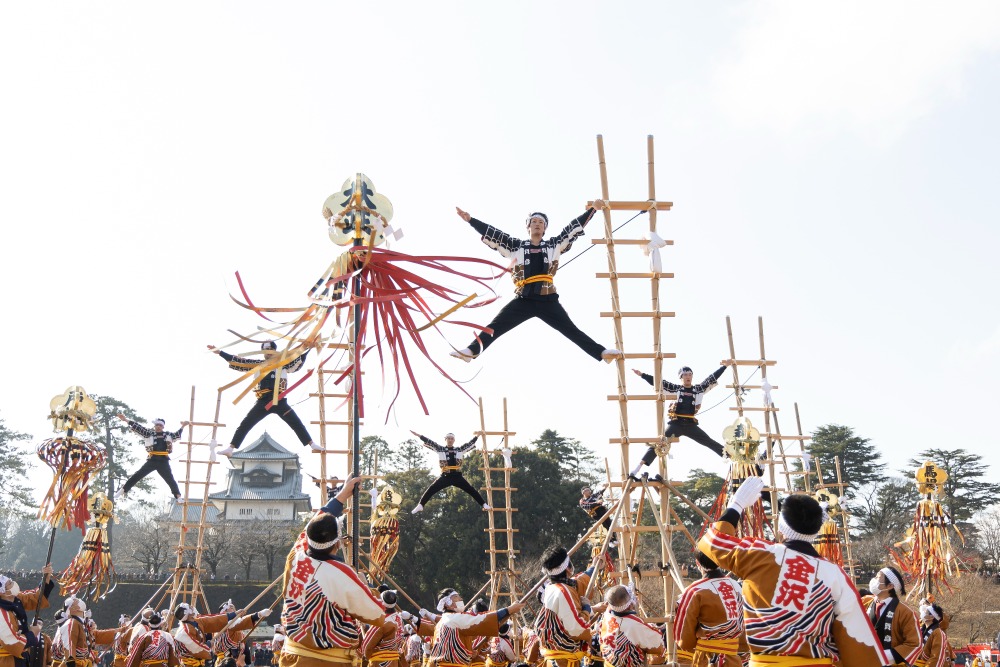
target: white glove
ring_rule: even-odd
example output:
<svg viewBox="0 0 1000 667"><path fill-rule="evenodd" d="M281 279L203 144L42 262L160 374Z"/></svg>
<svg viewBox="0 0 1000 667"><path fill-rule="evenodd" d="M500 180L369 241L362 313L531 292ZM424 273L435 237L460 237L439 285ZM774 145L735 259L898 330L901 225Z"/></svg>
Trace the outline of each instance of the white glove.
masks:
<svg viewBox="0 0 1000 667"><path fill-rule="evenodd" d="M406 611L402 611L400 615L401 617L404 621L408 621L412 619L413 615Z"/></svg>
<svg viewBox="0 0 1000 667"><path fill-rule="evenodd" d="M734 509L741 513L745 508L754 504L761 496L761 492L765 485L764 480L759 477L752 476L744 480L737 490L731 497L728 506L729 509Z"/></svg>
<svg viewBox="0 0 1000 667"><path fill-rule="evenodd" d="M263 619L267 618L270 614L271 613L271 609L270 608L266 608L258 612L258 618Z"/></svg>
<svg viewBox="0 0 1000 667"><path fill-rule="evenodd" d="M433 616L427 609L423 608L422 607L419 611L419 615L424 618L432 618Z"/></svg>

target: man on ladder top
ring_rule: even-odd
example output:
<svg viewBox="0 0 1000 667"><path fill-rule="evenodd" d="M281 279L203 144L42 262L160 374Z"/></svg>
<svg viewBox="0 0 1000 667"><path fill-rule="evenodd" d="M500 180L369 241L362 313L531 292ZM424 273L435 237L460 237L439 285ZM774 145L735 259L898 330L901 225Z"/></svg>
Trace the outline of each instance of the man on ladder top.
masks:
<svg viewBox="0 0 1000 667"><path fill-rule="evenodd" d="M492 509L476 488L471 485L461 472L461 461L475 446L479 436L475 436L469 441L460 447L455 447L455 436L452 432L445 434L445 447L411 430L410 432L421 440L424 447L430 449L438 454L441 474L424 492L412 513L416 514L422 511L426 503L437 493L450 487L456 487L462 490L475 500L485 510Z"/></svg>
<svg viewBox="0 0 1000 667"><path fill-rule="evenodd" d="M130 430L144 438L146 442L145 447L148 454L147 462L127 480L121 489L119 498L125 498L131 489L144 478L155 472L164 480L175 499L179 500L182 496L171 470L169 457L172 452L173 443L181 438L182 431L189 422L181 421L181 428L174 432L165 432L165 422L162 418L153 419L153 429L148 428L120 413L116 415L119 420L126 422Z"/></svg>
<svg viewBox="0 0 1000 667"><path fill-rule="evenodd" d="M725 364L698 384L693 383L693 370L685 365L677 372L682 384L676 384L663 379L662 386L664 391L677 394L677 400L669 406L668 413L669 420L664 434L667 438L685 436L708 448L721 457L724 453L724 447L712 438L698 426L698 421L695 416L700 408L705 394L717 385L717 381L726 370ZM629 475L635 479L642 467L650 465L656 457L655 447L650 447ZM652 385L655 378L637 369L632 369L634 373Z"/></svg>
<svg viewBox="0 0 1000 667"><path fill-rule="evenodd" d="M584 235L584 229L597 210L604 207L604 202L599 199L582 214L568 224L558 235L543 240L548 223L547 215L540 212L531 213L525 222L530 239L522 240L511 236L494 227L474 218L468 213L456 207L457 214L481 235L483 243L514 263L511 274L515 284L515 297L503 307L487 327L492 333L481 332L468 347L450 354L467 362L476 357L499 337L530 319L537 317L562 334L595 360L609 362L621 356L621 351L606 348L592 339L572 322L569 315L560 303L553 280L562 253L568 251L577 238Z"/></svg>
<svg viewBox="0 0 1000 667"><path fill-rule="evenodd" d="M268 415L276 414L293 430L303 446L308 446L315 452L323 449L313 441L305 426L285 397L272 404L275 394L275 383L279 395L287 389L287 373L299 371L304 365L308 351L264 375L258 374L258 383L254 391L257 401L246 415L234 433L229 446L219 451L219 455L230 456L240 446L251 429ZM252 359L233 355L209 345L208 349L228 362L231 369L245 372L270 361L277 353L277 344L273 341L265 341L260 345L264 355L264 359Z"/></svg>

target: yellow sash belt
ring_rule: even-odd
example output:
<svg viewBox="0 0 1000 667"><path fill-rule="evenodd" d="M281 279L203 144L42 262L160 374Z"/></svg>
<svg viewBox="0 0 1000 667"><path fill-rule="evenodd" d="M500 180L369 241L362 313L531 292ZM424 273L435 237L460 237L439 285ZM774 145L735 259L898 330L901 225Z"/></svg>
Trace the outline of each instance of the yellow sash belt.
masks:
<svg viewBox="0 0 1000 667"><path fill-rule="evenodd" d="M515 287L519 288L525 285L541 282L553 283L553 276L546 274L542 274L540 275L536 275L520 281L515 281Z"/></svg>
<svg viewBox="0 0 1000 667"><path fill-rule="evenodd" d="M181 663L188 667L199 667L205 663L205 660L191 657L185 657L181 659Z"/></svg>
<svg viewBox="0 0 1000 667"><path fill-rule="evenodd" d="M310 648L290 639L286 639L283 648L283 652L304 657L308 657L323 661L339 663L351 663L354 655L354 651L350 649L334 647L335 648L321 649Z"/></svg>
<svg viewBox="0 0 1000 667"><path fill-rule="evenodd" d="M486 667L507 667L511 663L508 661L495 662L488 657L485 663Z"/></svg>
<svg viewBox="0 0 1000 667"><path fill-rule="evenodd" d="M676 651L676 657L678 661L683 661L688 663L693 662L693 658L694 656L693 652L686 651L678 648Z"/></svg>
<svg viewBox="0 0 1000 667"><path fill-rule="evenodd" d="M834 664L832 658L809 658L797 656L775 655L759 655L753 654L750 659L750 667L764 667L775 665L782 667L820 667Z"/></svg>
<svg viewBox="0 0 1000 667"><path fill-rule="evenodd" d="M400 657L398 652L386 650L387 651L378 651L372 654L368 659L370 663L374 662L393 661L399 660Z"/></svg>
<svg viewBox="0 0 1000 667"><path fill-rule="evenodd" d="M740 641L736 638L728 639L712 639L700 638L697 640L696 651L707 653L729 655L737 655Z"/></svg>
<svg viewBox="0 0 1000 667"><path fill-rule="evenodd" d="M143 665L148 665L161 664L166 665L168 660L164 659L149 659L147 660L142 660L140 664Z"/></svg>
<svg viewBox="0 0 1000 667"><path fill-rule="evenodd" d="M579 665L585 653L581 651L574 652L554 650L541 649L541 653L544 659L556 661L563 660L567 660L567 667L575 667Z"/></svg>
<svg viewBox="0 0 1000 667"><path fill-rule="evenodd" d="M444 472L448 472L460 470L461 466L457 465L453 466L441 466L441 471Z"/></svg>

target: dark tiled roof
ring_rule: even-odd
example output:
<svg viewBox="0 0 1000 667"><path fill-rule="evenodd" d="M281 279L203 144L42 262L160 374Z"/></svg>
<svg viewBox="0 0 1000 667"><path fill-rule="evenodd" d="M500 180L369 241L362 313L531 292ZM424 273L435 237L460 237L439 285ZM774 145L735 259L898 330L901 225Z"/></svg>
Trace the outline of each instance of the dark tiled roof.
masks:
<svg viewBox="0 0 1000 667"><path fill-rule="evenodd" d="M244 460L248 459L255 460L298 460L299 456L286 449L279 444L266 432L262 436L249 445L241 447L231 454L232 459Z"/></svg>
<svg viewBox="0 0 1000 667"><path fill-rule="evenodd" d="M187 523L193 523L197 524L200 520L201 512L201 507L200 498L187 505ZM174 501L171 501L171 506L168 515L169 520L175 522L180 522L182 518L182 513L181 506ZM220 512L218 508L209 500L206 510L206 522L212 522L216 521Z"/></svg>

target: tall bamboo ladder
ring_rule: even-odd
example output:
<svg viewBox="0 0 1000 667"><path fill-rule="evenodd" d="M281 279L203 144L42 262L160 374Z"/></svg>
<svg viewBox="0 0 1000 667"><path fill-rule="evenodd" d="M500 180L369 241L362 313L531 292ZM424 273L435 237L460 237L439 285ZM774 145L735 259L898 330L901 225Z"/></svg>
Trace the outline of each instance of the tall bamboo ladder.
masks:
<svg viewBox="0 0 1000 667"><path fill-rule="evenodd" d="M849 529L850 521L850 512L841 506L839 515L834 519L838 524L839 530L844 548L844 568L853 580L855 580L855 569L857 565L853 556L851 537ZM848 485L843 480L839 455L833 458L836 482L828 482L824 481L822 462L818 457L814 459L815 465L815 472L817 479L815 486L816 490L825 489L831 489L842 501ZM798 413L796 404L796 415ZM807 474L806 479L810 479Z"/></svg>
<svg viewBox="0 0 1000 667"><path fill-rule="evenodd" d="M201 566L205 535L207 530L207 510L210 504L209 497L210 487L216 484L211 479L213 468L219 462L195 457L195 453L216 440L219 428L226 425L218 423L223 391L218 392L213 420L209 422L196 422L195 413L196 388L192 386L190 395L189 424L186 430L187 439L179 443L187 448L182 459L184 475L180 482L183 498L177 502L181 510L181 519L179 523L179 541L176 551L177 557L172 581L163 596L175 605L182 602L194 605L201 604L203 609L209 609L201 583ZM203 438L195 440L195 429L208 429L208 442ZM202 487L200 502L192 500L192 487ZM197 524L192 521L191 512L196 506L198 510ZM198 466L204 466L204 481L193 478L200 477Z"/></svg>
<svg viewBox="0 0 1000 667"><path fill-rule="evenodd" d="M759 359L739 359L736 354L731 318L727 315L726 322L730 359L722 361L732 369L732 383L725 386L734 392L736 405L729 408L743 418L748 413L762 413L763 422L755 424L766 447L766 457L758 462L765 468L765 491L771 494L770 502L772 526L777 527L778 507L778 493L794 493L796 489L794 477L807 474L799 468L789 465L792 459L802 460L802 448L803 438L799 436L782 436L778 420L779 408L775 406L773 399L769 405L764 397L759 407L746 405L742 394L743 390L761 390L769 367L776 365L776 361L767 359L765 350L763 320L758 316ZM754 371L748 374L748 380L759 369L760 379L758 384L740 383L740 368L753 367ZM783 443L786 439L800 441L800 454L787 453ZM779 388L772 385L771 391Z"/></svg>
<svg viewBox="0 0 1000 667"><path fill-rule="evenodd" d="M344 389L334 389L333 380L343 374L343 370L330 370L322 368L317 371L317 391L308 395L312 398L318 398L319 418L309 423L319 426L319 441L322 451L314 452L319 460L319 479L321 506L328 501L327 492L328 482L341 479L329 476L332 466L328 457L342 457L345 477L353 470L354 442L354 411L356 407L352 391L348 383ZM362 492L360 496L361 523L360 551L368 552L371 548L365 546L370 540L369 531L363 528L370 524L374 511L369 494ZM353 502L349 500L345 507L346 526L350 529L353 519ZM344 343L327 343L325 348L333 350L347 350L351 355L351 346ZM376 475L361 476L375 484L380 476ZM345 555L351 551L346 548Z"/></svg>
<svg viewBox="0 0 1000 667"><path fill-rule="evenodd" d="M503 456L503 450L512 448L509 438L517 434L508 428L507 399L503 398L503 430L488 430L483 400L480 396L479 407L481 430L476 434L481 437L483 470L485 483L485 498L491 509L487 511L488 527L483 531L488 533L488 548L486 552L489 556L490 568L486 573L489 577L489 600L491 610L517 602L517 576L521 573L517 568L517 556L521 552L514 547L514 534L519 530L513 527L513 513L518 511L513 505L512 495L517 489L512 487L511 476L515 468L506 466ZM495 475L502 480L502 486L494 486ZM499 438L497 445L491 449L490 445L494 438ZM492 463L498 456L501 464L497 467ZM501 602L501 598L507 598L510 602ZM502 499L502 506L497 500Z"/></svg>
<svg viewBox="0 0 1000 667"><path fill-rule="evenodd" d="M638 201L611 200L609 188L603 138L598 134L597 145L603 201L604 236L591 242L606 247L608 273L597 273L597 277L609 280L612 310L600 314L613 320L615 347L624 353L616 362L617 393L606 398L619 404L619 437L609 439L609 443L620 445L620 481L608 484L629 496L624 505L629 511L622 512L612 528L619 541L619 571L611 575L624 581L643 534L655 533L660 543L660 568L641 572L645 578L658 577L659 583L655 586L664 616L647 619L653 622L667 622L668 649L672 659L674 651L672 608L677 590L683 586L672 549L670 537L674 531L682 528L670 511L670 499L675 490L669 483L659 484L652 482L625 484L630 470L629 446L633 443L656 447L665 454L670 444L663 435L665 428L664 404L677 396L662 391L662 360L677 355L663 352L661 342L661 319L675 316L673 312L660 310L660 280L673 278L673 273L658 273L647 270L636 272L620 271L616 246L631 246L637 250L650 242L641 238L614 238L612 212L647 212L649 231L656 232L658 212L670 211L672 203L655 199L654 138L647 136L647 199ZM626 385L628 359L651 361L655 392L650 394L630 393ZM650 352L630 352L625 344L623 323L625 319L651 323ZM621 299L623 293L634 294L636 290L619 288L621 281L649 281L651 305L643 310L627 310ZM630 406L634 401L655 401L655 419L643 424L642 435L631 435ZM648 501L657 523L653 526L641 526L642 508ZM666 456L659 456L659 475L669 481ZM653 487L659 492L659 507L654 505ZM637 501L632 497L632 493L641 493ZM651 600L647 586L646 601Z"/></svg>

